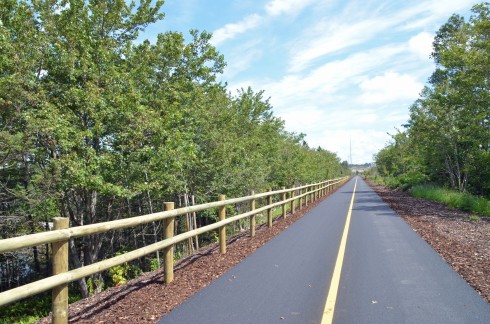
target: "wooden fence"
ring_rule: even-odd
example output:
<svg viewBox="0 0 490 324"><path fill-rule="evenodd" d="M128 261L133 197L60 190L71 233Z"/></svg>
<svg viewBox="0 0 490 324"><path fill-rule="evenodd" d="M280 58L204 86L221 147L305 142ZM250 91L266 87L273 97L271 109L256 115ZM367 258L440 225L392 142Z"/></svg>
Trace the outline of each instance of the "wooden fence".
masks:
<svg viewBox="0 0 490 324"><path fill-rule="evenodd" d="M0 240L0 253L12 251L50 243L52 247L53 275L49 277L0 293L0 306L35 295L48 290L52 290L52 297L53 323L68 323L68 283L75 281L161 250L164 250L164 278L166 283L173 281L173 245L198 235L218 229L219 237L220 253L226 254L226 225L244 218L249 217L250 223L250 235L255 237L255 215L262 212L267 212L267 224L271 228L273 217L272 210L276 207L282 207L282 217L286 217L287 204L290 203L291 214L303 206L325 195L332 190L346 182L349 177L344 177L303 186L266 192L228 200L224 195L220 195L218 201L209 203L175 209L173 202L165 203L165 211L136 217L69 228L69 219L58 217L54 219L54 230L35 234ZM103 233L113 230L138 226L143 224L163 220L164 224L164 239L156 243L92 264L68 271L68 245L71 238ZM174 236L174 229L175 217L211 208L218 208L219 221L215 223L188 231ZM250 201L250 211L227 218L225 206ZM255 209L255 201L260 198L265 198L267 202L265 206ZM272 203L273 196L280 196L280 201Z"/></svg>

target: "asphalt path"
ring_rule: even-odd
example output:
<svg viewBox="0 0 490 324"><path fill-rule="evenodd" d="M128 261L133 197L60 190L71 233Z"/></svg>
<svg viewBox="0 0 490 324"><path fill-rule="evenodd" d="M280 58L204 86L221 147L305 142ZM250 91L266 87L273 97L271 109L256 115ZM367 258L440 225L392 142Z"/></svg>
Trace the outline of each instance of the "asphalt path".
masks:
<svg viewBox="0 0 490 324"><path fill-rule="evenodd" d="M424 241L358 177L357 185L341 273L333 316L333 323L490 323L490 305L483 299ZM354 178L302 218L236 266L161 319L159 324L170 323L321 323L343 232L356 180Z"/></svg>

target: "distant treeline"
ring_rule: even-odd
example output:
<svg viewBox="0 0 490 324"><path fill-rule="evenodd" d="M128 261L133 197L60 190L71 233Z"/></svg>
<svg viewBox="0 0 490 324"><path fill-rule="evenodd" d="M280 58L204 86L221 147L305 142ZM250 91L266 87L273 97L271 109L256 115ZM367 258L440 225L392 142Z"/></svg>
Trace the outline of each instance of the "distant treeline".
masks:
<svg viewBox="0 0 490 324"><path fill-rule="evenodd" d="M471 17L466 21L462 16L454 15L439 29L433 43L433 51L432 55L437 67L417 100L410 108L410 118L404 131L399 131L393 138L393 142L378 153L376 157L377 168L382 176L391 177L393 183L406 187L416 184L429 183L456 189L462 192L468 191L477 195L490 196L490 3L484 3L473 7Z"/></svg>
<svg viewBox="0 0 490 324"><path fill-rule="evenodd" d="M275 188L309 183L346 174L347 168L335 154L320 148L311 149L304 140L304 135L287 132L281 119L273 115L271 105L262 92L244 88L233 95L216 79L225 67L225 60L210 43L211 33L190 30L189 42L181 32L166 32L158 35L155 42L136 42L138 35L147 25L163 18L160 9L164 1L141 0L138 8L124 0L104 1L87 0L69 1L41 0L35 1L3 0L0 9L0 236L4 238L48 229L50 220L55 216L69 217L71 227L162 211L164 201L175 201L178 207L190 204L215 200L219 193L234 197ZM139 228L72 240L70 244L70 267L79 267L161 239L162 231L158 223ZM0 255L1 289L12 288L28 279L49 273L49 255L43 247L27 251ZM84 296L103 289L106 277L98 275L78 283ZM213 221L215 214L197 214L197 225ZM151 264L140 260L139 269L147 270Z"/></svg>

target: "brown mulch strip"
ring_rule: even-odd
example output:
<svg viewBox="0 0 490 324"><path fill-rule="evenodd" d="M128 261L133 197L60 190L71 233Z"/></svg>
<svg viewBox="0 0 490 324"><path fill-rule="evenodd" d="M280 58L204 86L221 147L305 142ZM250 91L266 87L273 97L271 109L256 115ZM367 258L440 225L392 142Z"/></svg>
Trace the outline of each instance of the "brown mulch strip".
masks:
<svg viewBox="0 0 490 324"><path fill-rule="evenodd" d="M256 227L256 236L252 239L247 231L229 239L227 243L227 251L225 255L219 254L219 244L213 244L201 249L195 254L180 261L174 266L174 281L169 284L165 284L163 269L148 273L130 281L124 285L110 288L94 296L74 303L69 306L69 323L155 323L167 313L203 288L207 286L275 236L287 228L326 198L334 191L306 207L292 215L288 215L285 220L281 217L275 218L271 229L265 224ZM37 323L50 323L51 317L47 317Z"/></svg>
<svg viewBox="0 0 490 324"><path fill-rule="evenodd" d="M443 204L425 199L412 197L408 193L390 189L372 182L366 181L381 197L393 209L427 242L434 248L449 265L457 272L485 299L490 303L490 218L481 217L480 221L471 221L468 217L474 214L450 208Z"/></svg>

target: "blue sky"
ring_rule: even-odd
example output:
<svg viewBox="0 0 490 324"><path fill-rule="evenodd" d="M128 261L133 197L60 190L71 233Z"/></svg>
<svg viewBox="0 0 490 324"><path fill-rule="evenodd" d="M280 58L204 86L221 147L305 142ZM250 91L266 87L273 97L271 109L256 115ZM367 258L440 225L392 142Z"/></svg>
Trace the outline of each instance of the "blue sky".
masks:
<svg viewBox="0 0 490 324"><path fill-rule="evenodd" d="M188 34L190 28L213 32L212 42L225 57L227 67L220 80L227 82L229 91L251 86L254 91L264 90L274 108L274 114L284 120L288 131L307 134L306 140L311 147L320 146L338 154L342 160L349 160L349 142L352 141L352 163L373 162L373 157L390 139L389 133L393 134L408 120L408 108L413 103L435 67L429 56L434 35L441 25L454 13L467 16L471 7L480 1L466 0L407 0L403 1L361 0L167 0L163 8L165 19L148 27L142 37L154 42L158 33L172 30Z"/></svg>

